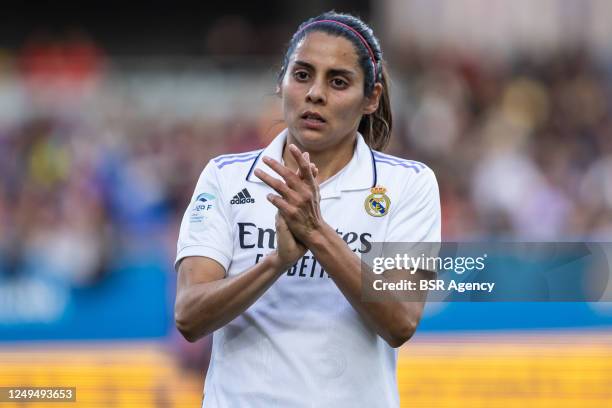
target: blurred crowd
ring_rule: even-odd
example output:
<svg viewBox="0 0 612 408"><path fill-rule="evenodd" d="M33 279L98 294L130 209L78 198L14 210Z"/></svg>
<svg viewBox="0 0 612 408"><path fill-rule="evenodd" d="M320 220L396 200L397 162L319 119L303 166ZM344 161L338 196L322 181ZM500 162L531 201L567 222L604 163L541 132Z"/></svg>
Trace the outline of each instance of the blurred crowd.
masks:
<svg viewBox="0 0 612 408"><path fill-rule="evenodd" d="M506 61L497 61L449 52L424 53L408 52L398 62L399 69L408 79L402 103L397 109L402 123L395 136L401 136L395 152L427 162L437 174L442 196L443 234L445 239L481 239L485 237L528 241L593 240L607 241L612 235L612 71L582 51L575 50L549 55L516 56Z"/></svg>
<svg viewBox="0 0 612 408"><path fill-rule="evenodd" d="M179 222L203 166L215 155L250 150L264 145L274 135L272 118L266 125L251 117L235 118L229 105L226 116L210 116L194 107L192 115L147 114L129 92L115 84L122 74L104 52L78 36L63 44L30 44L19 56L0 56L0 252L0 278L22 274L46 273L77 286L96 283L121 251L156 240L166 243L170 268ZM612 234L612 93L610 72L587 54L576 50L543 57L517 57L502 63L446 52L427 53L412 50L392 62L395 135L388 152L427 163L437 174L443 206L443 235L446 240L498 237L522 240L607 240ZM166 87L157 91L169 94L177 91ZM278 119L280 111L265 116Z"/></svg>
<svg viewBox="0 0 612 408"><path fill-rule="evenodd" d="M46 276L75 287L94 285L111 269L122 253L156 242L167 242L169 260L177 221L186 205L198 175L208 158L225 152L231 146L232 122L213 122L204 116L182 119L146 115L133 105L130 96L108 89L113 81L108 73L107 59L99 49L85 39L76 38L62 43L38 41L26 46L20 55L0 57L0 279L22 276Z"/></svg>

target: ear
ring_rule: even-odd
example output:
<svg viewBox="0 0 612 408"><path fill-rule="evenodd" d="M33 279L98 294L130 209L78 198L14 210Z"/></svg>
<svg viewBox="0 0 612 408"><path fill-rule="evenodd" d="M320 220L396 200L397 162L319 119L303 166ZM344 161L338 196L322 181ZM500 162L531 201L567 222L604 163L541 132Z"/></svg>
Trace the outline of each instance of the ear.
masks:
<svg viewBox="0 0 612 408"><path fill-rule="evenodd" d="M285 72L279 82L279 80L276 81L275 94L278 97L282 98L283 94L283 86L286 76L286 70Z"/></svg>
<svg viewBox="0 0 612 408"><path fill-rule="evenodd" d="M374 86L373 90L370 96L365 98L365 104L363 110L363 114L372 114L377 110L381 96L383 91L383 87L381 83L377 82Z"/></svg>

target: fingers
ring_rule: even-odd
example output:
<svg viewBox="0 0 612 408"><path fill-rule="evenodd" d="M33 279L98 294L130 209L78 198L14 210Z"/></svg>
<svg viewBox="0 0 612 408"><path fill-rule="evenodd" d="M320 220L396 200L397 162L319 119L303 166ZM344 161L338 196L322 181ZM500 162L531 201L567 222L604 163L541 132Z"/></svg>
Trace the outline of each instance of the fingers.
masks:
<svg viewBox="0 0 612 408"><path fill-rule="evenodd" d="M313 176L315 179L318 175L318 170L317 166L313 163L310 163L310 168Z"/></svg>
<svg viewBox="0 0 612 408"><path fill-rule="evenodd" d="M310 161L309 153L308 152L304 152L303 155L305 159L309 164L310 171L312 174L313 181L318 175L318 169L316 165Z"/></svg>
<svg viewBox="0 0 612 408"><path fill-rule="evenodd" d="M267 165L283 178L288 185L293 188L299 183L299 181L296 174L295 174L290 170L286 167L277 161L267 156L262 158L263 162Z"/></svg>
<svg viewBox="0 0 612 408"><path fill-rule="evenodd" d="M289 148L290 152L293 156L297 163L301 173L303 177L310 185L314 185L315 181L310 167L309 152L302 153L296 145L290 143Z"/></svg>
<svg viewBox="0 0 612 408"><path fill-rule="evenodd" d="M289 197L291 194L291 190L287 184L282 181L271 176L263 171L259 169L255 169L254 174L262 180L262 181L273 189L283 197Z"/></svg>
<svg viewBox="0 0 612 408"><path fill-rule="evenodd" d="M261 159L271 168L284 179L288 186L294 189L300 184L300 178L305 181L311 186L315 186L316 184L315 178L318 174L318 170L314 164L310 163L308 151L303 153L293 143L289 147L290 153L292 154L298 165L298 170L297 174L288 169L288 168L276 160L266 156ZM259 173L255 172L257 176Z"/></svg>
<svg viewBox="0 0 612 408"><path fill-rule="evenodd" d="M315 180L318 175L318 169L314 163L310 163L310 171L311 171L314 178L315 178ZM302 176L302 173L299 167L296 174L302 179L304 179L306 178ZM306 154L308 153L303 153Z"/></svg>
<svg viewBox="0 0 612 408"><path fill-rule="evenodd" d="M276 160L266 156L261 160L285 180L277 179L260 169L255 169L254 174L262 180L266 184L273 189L285 200L292 205L300 207L311 201L318 196L318 186L314 178L318 175L318 169L315 164L310 162L308 152L301 153L295 145L291 144L289 148L292 154L298 163L298 170L294 172Z"/></svg>
<svg viewBox="0 0 612 408"><path fill-rule="evenodd" d="M277 196L273 194L269 194L265 197L280 211L281 215L286 215L292 212L293 208L287 201L282 198L284 197Z"/></svg>

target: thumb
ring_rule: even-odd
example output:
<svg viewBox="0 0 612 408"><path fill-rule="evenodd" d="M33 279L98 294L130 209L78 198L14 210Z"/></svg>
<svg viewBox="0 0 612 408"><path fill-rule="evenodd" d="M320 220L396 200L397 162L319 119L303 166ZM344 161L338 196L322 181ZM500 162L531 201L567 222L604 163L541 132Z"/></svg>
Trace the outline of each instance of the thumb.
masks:
<svg viewBox="0 0 612 408"><path fill-rule="evenodd" d="M277 212L276 215L275 221L277 230L284 230L282 231L288 230L288 226L285 220L280 214L281 213Z"/></svg>

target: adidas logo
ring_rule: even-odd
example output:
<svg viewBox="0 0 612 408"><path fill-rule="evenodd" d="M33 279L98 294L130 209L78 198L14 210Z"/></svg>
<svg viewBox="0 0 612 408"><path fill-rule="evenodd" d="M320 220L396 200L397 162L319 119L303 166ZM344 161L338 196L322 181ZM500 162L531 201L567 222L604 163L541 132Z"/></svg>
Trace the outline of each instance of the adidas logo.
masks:
<svg viewBox="0 0 612 408"><path fill-rule="evenodd" d="M255 199L251 197L251 196L247 189L245 187L244 189L235 195L230 202L230 204L240 204L255 203Z"/></svg>

